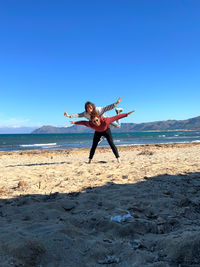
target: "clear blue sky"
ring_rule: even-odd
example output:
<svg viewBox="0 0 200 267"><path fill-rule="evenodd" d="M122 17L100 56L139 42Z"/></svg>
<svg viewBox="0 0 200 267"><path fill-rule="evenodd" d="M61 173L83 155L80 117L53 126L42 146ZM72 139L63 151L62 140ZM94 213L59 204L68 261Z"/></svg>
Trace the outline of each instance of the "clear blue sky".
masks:
<svg viewBox="0 0 200 267"><path fill-rule="evenodd" d="M194 0L76 0L1 0L0 11L0 126L36 126L47 125L62 126L69 125L69 120L62 115L65 109L69 114L83 111L84 103L88 100L92 101L98 106L103 106L115 102L120 95L122 99L121 106L126 112L136 108L136 113L122 121L136 123L172 119L186 119L200 115L200 0ZM110 111L108 115L115 115L115 111Z"/></svg>

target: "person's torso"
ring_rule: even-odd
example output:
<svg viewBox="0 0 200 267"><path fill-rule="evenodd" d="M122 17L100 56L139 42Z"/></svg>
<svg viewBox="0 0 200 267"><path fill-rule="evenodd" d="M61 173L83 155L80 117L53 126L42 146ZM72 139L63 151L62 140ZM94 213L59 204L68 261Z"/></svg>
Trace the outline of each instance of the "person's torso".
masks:
<svg viewBox="0 0 200 267"><path fill-rule="evenodd" d="M106 117L106 115L104 112L102 115L102 109L104 108L100 107L96 107L97 114L101 117ZM91 115L87 112L85 110L84 115L84 117L88 119L89 120L91 120Z"/></svg>
<svg viewBox="0 0 200 267"><path fill-rule="evenodd" d="M91 121L89 122L91 127L92 128L96 131L98 132L102 132L107 130L109 128L109 124L107 123L106 118L100 118L101 122L101 125L99 126L95 126Z"/></svg>

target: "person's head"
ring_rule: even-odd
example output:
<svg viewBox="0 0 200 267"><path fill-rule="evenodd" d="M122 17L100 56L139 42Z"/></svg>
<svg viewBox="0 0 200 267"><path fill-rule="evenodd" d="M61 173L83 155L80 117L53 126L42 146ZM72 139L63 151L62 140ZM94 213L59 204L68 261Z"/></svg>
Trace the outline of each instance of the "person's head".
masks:
<svg viewBox="0 0 200 267"><path fill-rule="evenodd" d="M95 105L93 103L88 101L88 102L85 103L85 111L90 114L94 113L95 110L96 112Z"/></svg>
<svg viewBox="0 0 200 267"><path fill-rule="evenodd" d="M96 115L92 115L91 118L92 123L96 126L100 126L101 124L100 116Z"/></svg>

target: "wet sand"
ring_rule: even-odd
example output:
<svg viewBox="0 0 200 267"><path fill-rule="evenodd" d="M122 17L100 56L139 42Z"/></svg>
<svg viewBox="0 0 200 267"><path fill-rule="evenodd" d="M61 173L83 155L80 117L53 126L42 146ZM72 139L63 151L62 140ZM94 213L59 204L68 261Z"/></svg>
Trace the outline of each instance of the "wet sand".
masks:
<svg viewBox="0 0 200 267"><path fill-rule="evenodd" d="M10 152L0 152L0 258L1 266L107 266L200 266L200 260L200 150L200 144L179 144L157 145L131 146L118 147L122 163L117 163L110 148L97 148L92 164L87 164L89 149L57 150Z"/></svg>

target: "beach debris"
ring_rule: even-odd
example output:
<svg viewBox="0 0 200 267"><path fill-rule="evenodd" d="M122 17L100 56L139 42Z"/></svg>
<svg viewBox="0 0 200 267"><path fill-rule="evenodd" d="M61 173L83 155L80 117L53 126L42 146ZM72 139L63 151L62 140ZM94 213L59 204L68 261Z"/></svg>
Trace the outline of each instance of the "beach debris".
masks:
<svg viewBox="0 0 200 267"><path fill-rule="evenodd" d="M7 191L5 187L1 187L0 190L0 194L6 193Z"/></svg>
<svg viewBox="0 0 200 267"><path fill-rule="evenodd" d="M17 187L19 188L22 187L26 187L28 185L27 182L26 182L22 180L21 182L20 180Z"/></svg>
<svg viewBox="0 0 200 267"><path fill-rule="evenodd" d="M110 221L114 221L119 223L122 222L126 221L126 219L131 218L133 217L129 214L131 213L127 213L127 214L120 216L122 215L112 216L110 219Z"/></svg>
<svg viewBox="0 0 200 267"><path fill-rule="evenodd" d="M139 153L137 154L139 155L143 155L150 156L154 154L152 151L146 150L144 150Z"/></svg>
<svg viewBox="0 0 200 267"><path fill-rule="evenodd" d="M98 263L101 264L108 264L119 263L120 261L120 259L118 257L114 256L107 256L102 260L98 260Z"/></svg>
<svg viewBox="0 0 200 267"><path fill-rule="evenodd" d="M38 187L40 190L41 186L42 181L39 181Z"/></svg>

